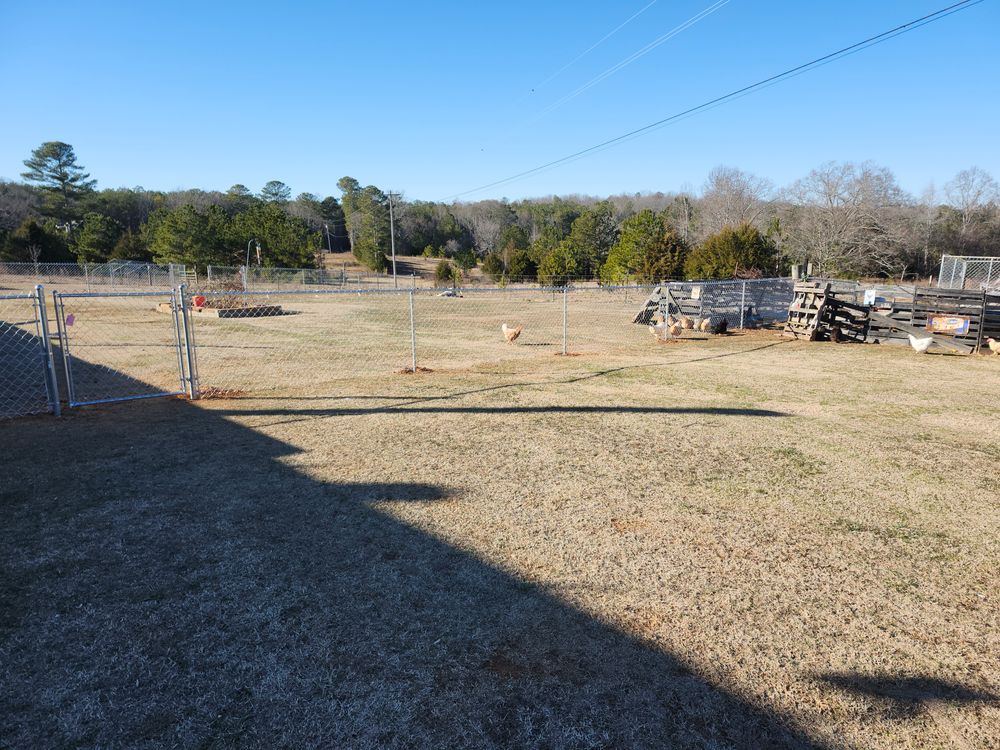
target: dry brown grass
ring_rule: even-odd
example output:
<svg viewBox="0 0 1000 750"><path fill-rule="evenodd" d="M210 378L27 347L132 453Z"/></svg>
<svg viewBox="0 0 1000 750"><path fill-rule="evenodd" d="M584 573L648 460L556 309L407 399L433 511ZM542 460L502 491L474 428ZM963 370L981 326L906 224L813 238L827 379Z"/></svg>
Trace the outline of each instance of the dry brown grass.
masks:
<svg viewBox="0 0 1000 750"><path fill-rule="evenodd" d="M793 343L764 332L614 354L555 358L543 347L506 360L400 378L393 373L341 380L321 394L299 391L228 401L138 403L2 424L3 597L0 744L27 746L337 747L1000 747L1000 604L997 502L1000 461L1000 369L989 357L916 356L905 348Z"/></svg>

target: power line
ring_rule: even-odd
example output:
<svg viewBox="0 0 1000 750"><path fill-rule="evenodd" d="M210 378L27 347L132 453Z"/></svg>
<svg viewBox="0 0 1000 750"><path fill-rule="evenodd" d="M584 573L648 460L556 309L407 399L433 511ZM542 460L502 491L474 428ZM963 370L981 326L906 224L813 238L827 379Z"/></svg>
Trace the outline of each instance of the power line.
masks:
<svg viewBox="0 0 1000 750"><path fill-rule="evenodd" d="M732 0L715 0L715 2L695 15L654 40L609 68L600 73L581 86L548 105L536 113L520 123L516 130L521 131L543 118L547 114L573 99L633 62L652 51L729 3ZM512 131L501 143L505 144L514 139ZM642 8L637 15L647 8Z"/></svg>
<svg viewBox="0 0 1000 750"><path fill-rule="evenodd" d="M651 0L651 1L613 29L600 39L561 67L535 86L532 91L545 85L599 46L655 4L659 0Z"/></svg>
<svg viewBox="0 0 1000 750"><path fill-rule="evenodd" d="M718 10L730 2L732 0L718 0L700 12L646 45L596 76L575 90L564 96L541 111L538 117L546 114L573 99L625 67L647 54Z"/></svg>
<svg viewBox="0 0 1000 750"><path fill-rule="evenodd" d="M654 122L563 157L490 183L449 196L446 201L512 182L613 146L700 112L720 105L799 75L881 43L982 3L985 0L964 0L891 29L784 71Z"/></svg>

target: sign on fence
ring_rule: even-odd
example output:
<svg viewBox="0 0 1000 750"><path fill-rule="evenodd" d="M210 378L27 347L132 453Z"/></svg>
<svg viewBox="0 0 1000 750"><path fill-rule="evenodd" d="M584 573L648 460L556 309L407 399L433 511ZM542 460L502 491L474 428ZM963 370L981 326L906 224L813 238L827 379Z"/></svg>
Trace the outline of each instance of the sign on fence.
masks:
<svg viewBox="0 0 1000 750"><path fill-rule="evenodd" d="M927 327L932 333L939 334L957 336L966 336L969 332L971 319L967 317L949 316L928 316Z"/></svg>

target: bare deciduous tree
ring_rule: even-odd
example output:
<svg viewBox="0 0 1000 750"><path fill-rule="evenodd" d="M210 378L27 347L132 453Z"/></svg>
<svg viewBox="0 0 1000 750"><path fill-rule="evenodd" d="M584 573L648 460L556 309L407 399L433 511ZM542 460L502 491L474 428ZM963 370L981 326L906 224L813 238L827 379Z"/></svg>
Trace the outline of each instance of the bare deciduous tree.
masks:
<svg viewBox="0 0 1000 750"><path fill-rule="evenodd" d="M25 219L38 215L41 201L36 191L26 186L11 182L0 181L0 229L14 230L23 223Z"/></svg>
<svg viewBox="0 0 1000 750"><path fill-rule="evenodd" d="M494 200L488 200L470 204L459 204L455 206L455 213L458 219L468 230L472 236L478 255L484 256L496 250L501 235L506 227L515 222L517 217L508 204Z"/></svg>
<svg viewBox="0 0 1000 750"><path fill-rule="evenodd" d="M794 205L789 214L788 228L791 251L803 259L814 263L815 269L820 274L857 274L895 270L894 255L902 243L902 227L899 221L899 208L906 205L907 199L889 170L868 163L860 164L828 162L793 185L788 192Z"/></svg>
<svg viewBox="0 0 1000 750"><path fill-rule="evenodd" d="M960 220L959 237L963 248L979 224L988 224L996 211L996 203L1000 195L1000 187L992 176L977 166L958 172L955 178L945 185L945 194L949 204L959 212Z"/></svg>
<svg viewBox="0 0 1000 750"><path fill-rule="evenodd" d="M767 180L731 167L719 166L710 172L700 201L701 231L703 236L715 233L726 227L736 227L746 223L760 227L767 211L767 204L773 190L773 185Z"/></svg>

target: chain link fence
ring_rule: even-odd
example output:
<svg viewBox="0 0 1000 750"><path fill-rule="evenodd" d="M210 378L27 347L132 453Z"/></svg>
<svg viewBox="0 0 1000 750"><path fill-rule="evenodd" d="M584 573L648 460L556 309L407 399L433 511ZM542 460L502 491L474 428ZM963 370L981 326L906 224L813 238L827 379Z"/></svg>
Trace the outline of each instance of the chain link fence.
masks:
<svg viewBox="0 0 1000 750"><path fill-rule="evenodd" d="M329 287L338 288L367 289L413 288L424 281L413 275L399 275L395 285L391 275L382 274L349 272L345 269L313 268L284 268L260 266L230 266L208 265L204 274L198 276L197 285L206 291L216 288L238 286L247 291L276 290L283 289L296 290Z"/></svg>
<svg viewBox="0 0 1000 750"><path fill-rule="evenodd" d="M944 255L941 262L938 286L944 288L1000 291L1000 257L978 256L964 256Z"/></svg>
<svg viewBox="0 0 1000 750"><path fill-rule="evenodd" d="M655 286L505 287L440 290L424 288L394 290L284 289L261 291L188 289L185 285L162 291L52 292L54 343L50 340L43 291L0 297L0 415L9 416L58 409L60 389L70 406L171 395L222 397L274 391L302 395L334 393L339 381L427 370L504 370L511 362L580 354L655 356L658 344L674 338L706 340L711 334L706 330L686 329L670 337L649 328L650 311L672 312L707 322L727 321L731 330L783 319L792 293L790 279L735 282L672 283Z"/></svg>
<svg viewBox="0 0 1000 750"><path fill-rule="evenodd" d="M37 284L57 286L63 289L82 290L120 289L124 290L153 289L168 289L185 282L187 274L186 266L179 264L163 266L132 261L113 261L101 264L9 262L0 264L0 290L30 290Z"/></svg>
<svg viewBox="0 0 1000 750"><path fill-rule="evenodd" d="M47 319L44 295L38 286L32 293L0 295L0 418L6 418L48 412L58 413L59 409L51 350L48 340Z"/></svg>
<svg viewBox="0 0 1000 750"><path fill-rule="evenodd" d="M442 291L429 289L348 291L339 290L197 291L189 295L200 392L207 396L230 396L276 389L303 393L328 392L338 380L416 370L455 370L503 367L510 361L548 356L583 354L649 354L657 344L647 325L633 322L659 287L649 286L573 288L474 288ZM732 330L784 319L792 292L791 280L781 280L666 285L683 301L682 311L700 319L727 320ZM708 338L709 333L687 330L680 338Z"/></svg>
<svg viewBox="0 0 1000 750"><path fill-rule="evenodd" d="M179 290L170 290L163 292L77 293L54 292L53 299L65 373L67 403L72 406L187 393L189 360Z"/></svg>

